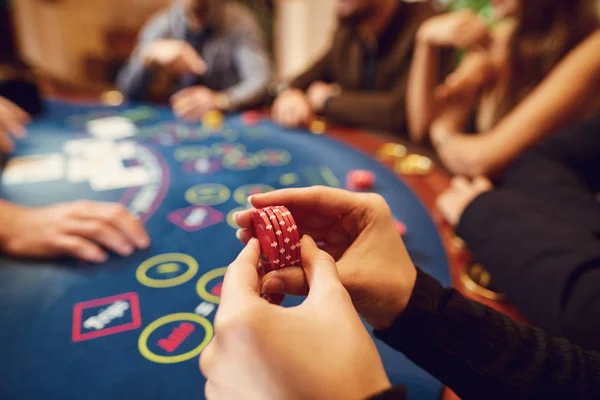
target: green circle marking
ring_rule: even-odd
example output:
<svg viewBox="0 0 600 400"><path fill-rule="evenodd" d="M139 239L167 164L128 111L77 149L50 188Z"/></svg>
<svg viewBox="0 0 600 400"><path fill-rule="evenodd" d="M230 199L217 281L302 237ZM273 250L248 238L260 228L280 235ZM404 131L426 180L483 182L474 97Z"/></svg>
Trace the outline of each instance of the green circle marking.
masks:
<svg viewBox="0 0 600 400"><path fill-rule="evenodd" d="M231 193L230 189L226 186L221 184L203 184L190 187L185 194L185 198L189 203L199 205L208 205L212 206L222 204L229 200Z"/></svg>

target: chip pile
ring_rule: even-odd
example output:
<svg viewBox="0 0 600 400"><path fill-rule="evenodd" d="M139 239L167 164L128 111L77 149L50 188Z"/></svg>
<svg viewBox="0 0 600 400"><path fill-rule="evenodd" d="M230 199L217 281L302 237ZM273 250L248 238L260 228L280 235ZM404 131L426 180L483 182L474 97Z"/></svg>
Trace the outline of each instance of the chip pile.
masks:
<svg viewBox="0 0 600 400"><path fill-rule="evenodd" d="M301 258L300 245L300 239L297 226L291 212L284 206L275 206L255 210L253 217L253 222L256 238L259 240L261 249L261 259L266 272L278 269L300 265Z"/></svg>

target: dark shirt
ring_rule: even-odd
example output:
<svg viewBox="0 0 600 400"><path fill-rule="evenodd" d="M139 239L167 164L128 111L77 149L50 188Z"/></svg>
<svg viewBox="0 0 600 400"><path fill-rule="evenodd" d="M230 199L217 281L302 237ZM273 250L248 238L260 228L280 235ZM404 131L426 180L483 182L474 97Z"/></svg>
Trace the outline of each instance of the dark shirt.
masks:
<svg viewBox="0 0 600 400"><path fill-rule="evenodd" d="M329 99L322 114L334 122L405 132L405 96L414 42L414 37L420 24L434 13L428 3L402 3L397 9L384 30L379 36L377 45L375 49L368 48L354 26L344 24L340 25L334 36L332 46L323 57L290 83L290 87L305 90L315 81L321 81L338 84L342 90L340 94Z"/></svg>
<svg viewBox="0 0 600 400"><path fill-rule="evenodd" d="M376 331L376 336L405 355L453 390L464 400L475 399L511 399L600 399L600 353L584 350L565 339L552 337L538 328L514 322L510 317L482 305L466 299L456 289L444 289L439 282L420 270L413 293L406 310L388 330ZM405 395L401 388L378 395L377 399L406 399Z"/></svg>

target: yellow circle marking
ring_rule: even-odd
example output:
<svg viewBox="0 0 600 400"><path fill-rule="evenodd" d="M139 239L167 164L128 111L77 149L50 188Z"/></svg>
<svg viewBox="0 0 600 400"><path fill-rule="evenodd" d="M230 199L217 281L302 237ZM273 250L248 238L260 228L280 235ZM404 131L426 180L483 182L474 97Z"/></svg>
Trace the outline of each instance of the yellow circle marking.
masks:
<svg viewBox="0 0 600 400"><path fill-rule="evenodd" d="M212 324L205 318L199 315L191 313L177 313L161 317L154 321L145 328L140 335L138 342L138 347L141 354L146 358L151 361L162 364L171 364L186 361L199 355L205 349L212 339L214 334ZM183 321L196 322L205 329L205 337L199 345L193 349L183 354L171 356L163 356L152 352L148 347L147 343L150 335L160 327L169 323L178 321Z"/></svg>
<svg viewBox="0 0 600 400"><path fill-rule="evenodd" d="M231 190L226 186L219 184L203 184L190 187L185 194L185 198L189 203L199 205L218 205L226 202L231 197Z"/></svg>
<svg viewBox="0 0 600 400"><path fill-rule="evenodd" d="M196 260L189 255L178 253L169 253L155 256L143 262L136 270L136 278L143 285L154 288L166 288L176 286L185 283L195 276L198 270L198 264ZM187 270L182 274L176 277L167 279L156 279L148 277L147 272L156 265L160 267L163 263L169 265L174 263L181 263L187 265Z"/></svg>
<svg viewBox="0 0 600 400"><path fill-rule="evenodd" d="M284 186L289 186L294 184L297 183L297 182L299 178L297 174L293 173L283 174L279 179L279 183Z"/></svg>
<svg viewBox="0 0 600 400"><path fill-rule="evenodd" d="M249 185L244 185L238 188L234 192L233 197L236 202L241 205L248 204L248 197L251 191L255 194L260 193L267 193L275 190L276 189L268 185L260 184L247 184Z"/></svg>
<svg viewBox="0 0 600 400"><path fill-rule="evenodd" d="M196 287L198 295L204 300L218 305L220 301L220 297L208 292L206 287L209 282L214 279L224 276L228 267L222 267L208 272L201 277L198 282Z"/></svg>

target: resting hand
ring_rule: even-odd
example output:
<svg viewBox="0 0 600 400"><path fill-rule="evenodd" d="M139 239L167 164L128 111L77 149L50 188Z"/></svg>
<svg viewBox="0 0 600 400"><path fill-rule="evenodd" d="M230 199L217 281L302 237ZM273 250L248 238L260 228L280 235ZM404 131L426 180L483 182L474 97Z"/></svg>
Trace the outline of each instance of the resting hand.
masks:
<svg viewBox="0 0 600 400"><path fill-rule="evenodd" d="M312 108L315 112L321 112L324 108L326 103L329 98L335 95L338 90L337 85L324 83L324 82L318 81L311 84L307 91L307 97L310 104Z"/></svg>
<svg viewBox="0 0 600 400"><path fill-rule="evenodd" d="M359 313L375 328L382 329L390 326L405 308L412 293L416 278L416 270L395 227L395 223L387 203L381 196L374 194L359 194L337 189L320 187L288 189L252 196L251 200L253 207L260 208L272 205L284 205L291 211L298 225L300 234L308 234L323 244L322 248L337 260L341 281L348 291ZM264 278L263 292L302 295L309 289L302 268L285 268L268 273ZM236 222L243 229L238 236L246 243L252 236L252 209L236 214Z"/></svg>
<svg viewBox="0 0 600 400"><path fill-rule="evenodd" d="M171 97L171 103L176 116L186 121L200 121L207 112L218 109L217 104L217 93L203 86L195 86L182 89Z"/></svg>
<svg viewBox="0 0 600 400"><path fill-rule="evenodd" d="M7 99L0 96L0 152L8 153L13 150L14 146L10 136L11 134L17 138L24 138L26 135L26 131L24 125L29 122L30 118L29 114Z"/></svg>
<svg viewBox="0 0 600 400"><path fill-rule="evenodd" d="M468 50L479 47L488 48L491 43L491 34L483 19L472 10L467 9L433 17L423 23L419 30L417 36L420 41L428 43L435 46L445 46Z"/></svg>
<svg viewBox="0 0 600 400"><path fill-rule="evenodd" d="M215 336L200 358L200 367L206 379L205 395L209 400L230 399L317 399L366 398L389 388L390 384L375 346L353 307L347 292L341 284L333 259L318 248L310 237L304 237L301 242L303 266L310 289L307 299L298 307L284 308L271 304L260 296L260 278L257 272L260 249L257 239L251 240L235 261L229 267L225 275L220 304L215 320Z"/></svg>
<svg viewBox="0 0 600 400"><path fill-rule="evenodd" d="M297 127L308 123L313 116L314 112L307 98L303 92L297 89L289 89L280 95L274 102L272 110L272 117L275 122L285 127Z"/></svg>
<svg viewBox="0 0 600 400"><path fill-rule="evenodd" d="M202 58L190 44L184 41L172 39L161 39L150 44L142 51L142 56L146 64L153 64L158 65L176 73L181 76L189 74L203 75L206 71L206 64Z"/></svg>
<svg viewBox="0 0 600 400"><path fill-rule="evenodd" d="M15 256L33 258L49 258L61 256L73 256L86 261L98 263L105 262L108 256L105 250L111 250L123 256L130 255L134 250L148 247L150 240L140 220L132 215L120 204L79 201L68 203L39 208L26 208L8 203L3 203L0 212L3 225L0 235L0 246L3 252Z"/></svg>

